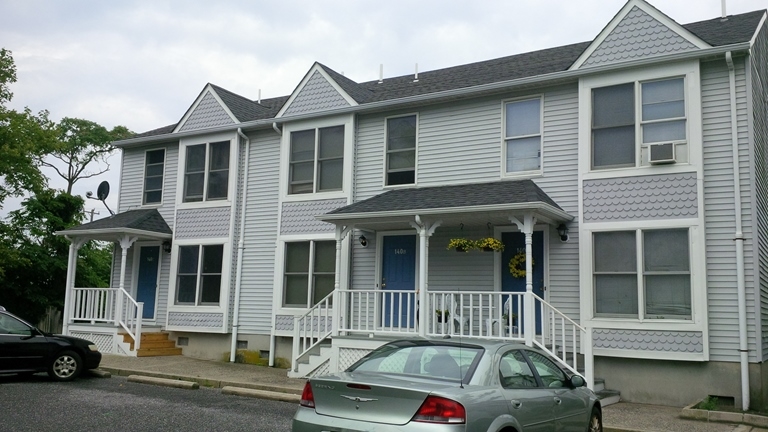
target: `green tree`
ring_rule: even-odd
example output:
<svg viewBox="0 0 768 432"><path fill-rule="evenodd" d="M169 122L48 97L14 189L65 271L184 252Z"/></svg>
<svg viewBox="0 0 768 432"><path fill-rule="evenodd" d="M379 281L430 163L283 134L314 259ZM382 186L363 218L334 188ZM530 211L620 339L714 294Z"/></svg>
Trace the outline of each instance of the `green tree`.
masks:
<svg viewBox="0 0 768 432"><path fill-rule="evenodd" d="M63 179L67 182L66 192L71 194L73 186L80 179L95 177L108 171L110 166L108 159L114 149L111 142L130 137L133 133L124 126L117 126L110 130L94 122L83 119L66 117L61 120L57 126L58 136L57 142L48 154L40 157L39 161L41 165L52 169ZM88 166L92 167L96 166L96 170L88 170ZM63 163L63 169L60 165L57 161Z"/></svg>
<svg viewBox="0 0 768 432"><path fill-rule="evenodd" d="M64 283L66 279L69 248L69 240L53 233L81 223L83 219L84 198L46 188L24 201L21 208L10 213L8 223L0 225L0 270L0 304L35 324L50 306L62 309L64 302ZM79 249L78 269L75 286L108 287L111 251L108 245L91 242Z"/></svg>
<svg viewBox="0 0 768 432"><path fill-rule="evenodd" d="M49 120L47 111L42 111L35 115L29 108L19 111L9 109L5 106L13 96L9 86L16 81L16 69L11 52L5 49L0 49L0 209L7 196L20 196L29 191L41 190L46 184L46 179L42 174L37 163L38 158L53 149L53 145L56 141L56 133L55 124Z"/></svg>

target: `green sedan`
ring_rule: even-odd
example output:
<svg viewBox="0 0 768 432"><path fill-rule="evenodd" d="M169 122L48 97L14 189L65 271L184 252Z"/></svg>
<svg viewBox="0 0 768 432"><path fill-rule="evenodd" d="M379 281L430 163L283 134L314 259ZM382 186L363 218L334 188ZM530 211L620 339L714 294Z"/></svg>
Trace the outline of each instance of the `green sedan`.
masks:
<svg viewBox="0 0 768 432"><path fill-rule="evenodd" d="M298 432L416 431L421 432L442 431L501 432L560 431L599 432L603 430L601 406L594 393L586 387L582 376L570 373L542 351L519 344L495 341L460 343L447 340L409 339L389 343L373 351L342 373L312 378L306 383L299 407L293 419L292 430Z"/></svg>

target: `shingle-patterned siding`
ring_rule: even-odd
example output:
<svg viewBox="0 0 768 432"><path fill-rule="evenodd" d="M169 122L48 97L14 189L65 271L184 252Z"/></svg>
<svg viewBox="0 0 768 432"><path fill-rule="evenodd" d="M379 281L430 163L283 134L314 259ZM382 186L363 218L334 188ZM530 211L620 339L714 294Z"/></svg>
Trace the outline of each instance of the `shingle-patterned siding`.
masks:
<svg viewBox="0 0 768 432"><path fill-rule="evenodd" d="M152 150L164 148L166 152L166 158L164 170L162 204L157 208L163 218L172 230L174 229L175 199L177 179L178 157L178 142L135 148L123 148L122 153L122 165L119 189L119 195L118 212L124 212L131 209L136 209L142 207L144 180L145 156L147 150Z"/></svg>
<svg viewBox="0 0 768 432"><path fill-rule="evenodd" d="M247 189L247 201L242 268L239 327L241 333L262 334L269 334L272 322L272 313L276 241L278 229L279 170L280 136L271 130L248 134L251 141L248 161L250 165Z"/></svg>
<svg viewBox="0 0 768 432"><path fill-rule="evenodd" d="M536 184L567 213L576 217L568 224L569 232L569 242L562 242L554 229L549 229L549 285L546 292L549 302L572 319L578 322L580 315L578 212L579 214L578 188L578 90L576 85L554 88L544 93L543 114L543 151L542 155L543 177L535 179Z"/></svg>
<svg viewBox="0 0 768 432"><path fill-rule="evenodd" d="M584 222L597 222L621 220L640 220L696 218L698 214L697 184L696 173L653 175L592 180L584 182L583 198Z"/></svg>
<svg viewBox="0 0 768 432"><path fill-rule="evenodd" d="M211 328L221 328L223 325L224 316L220 313L205 313L183 312L170 312L168 315L168 327L188 327Z"/></svg>
<svg viewBox="0 0 768 432"><path fill-rule="evenodd" d="M344 98L325 78L319 71L315 71L285 112L284 115L293 115L302 113L315 112L336 108L349 106L349 103Z"/></svg>
<svg viewBox="0 0 768 432"><path fill-rule="evenodd" d="M276 315L275 320L275 331L293 331L294 321L294 315Z"/></svg>
<svg viewBox="0 0 768 432"><path fill-rule="evenodd" d="M204 238L225 237L229 236L231 209L230 207L216 207L214 208L203 208L178 210L175 234L175 239L191 239Z"/></svg>
<svg viewBox="0 0 768 432"><path fill-rule="evenodd" d="M230 116L211 93L208 90L205 95L197 106L187 119L184 124L179 131L186 131L226 125L235 123Z"/></svg>
<svg viewBox="0 0 768 432"><path fill-rule="evenodd" d="M646 331L603 329L593 329L594 349L630 350L663 352L684 353L703 353L703 332L655 331Z"/></svg>
<svg viewBox="0 0 768 432"><path fill-rule="evenodd" d="M633 59L698 49L693 44L682 37L639 8L635 6L594 51L582 66L593 66L601 64L619 62Z"/></svg>
<svg viewBox="0 0 768 432"><path fill-rule="evenodd" d="M702 63L702 85L703 145L704 169L704 211L706 242L706 266L707 272L710 351L710 359L714 361L739 361L739 342L735 237L734 180L731 134L730 94L728 68L724 60ZM753 227L750 218L752 188L750 178L746 93L744 59L736 58L736 86L741 196L743 211L744 258L746 275L754 274ZM748 337L750 361L756 361L755 327L754 320L748 320ZM754 278L746 277L747 311L755 311Z"/></svg>
<svg viewBox="0 0 768 432"><path fill-rule="evenodd" d="M294 202L284 203L282 206L281 235L316 233L323 233L334 232L335 225L317 220L315 216L320 215L344 206L348 203L346 199L334 199L328 200Z"/></svg>
<svg viewBox="0 0 768 432"><path fill-rule="evenodd" d="M758 35L752 48L751 69L751 76L753 115L753 135L755 178L755 207L757 228L758 256L758 273L756 277L756 283L760 286L759 294L760 308L754 312L761 315L761 350L762 360L768 359L768 27L764 24Z"/></svg>

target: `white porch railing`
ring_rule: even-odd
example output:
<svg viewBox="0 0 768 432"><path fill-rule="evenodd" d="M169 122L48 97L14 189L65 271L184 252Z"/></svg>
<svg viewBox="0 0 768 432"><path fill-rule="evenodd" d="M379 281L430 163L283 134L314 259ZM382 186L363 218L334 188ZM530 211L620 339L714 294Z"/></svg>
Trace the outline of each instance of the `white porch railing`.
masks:
<svg viewBox="0 0 768 432"><path fill-rule="evenodd" d="M134 350L138 350L140 346L143 307L143 303L135 301L125 290L118 288L74 288L72 298L71 313L69 318L70 322L107 323L122 327L134 340Z"/></svg>
<svg viewBox="0 0 768 432"><path fill-rule="evenodd" d="M579 343L584 341L584 374L589 386L593 387L593 365L591 339L586 330L546 301L532 293L487 291L432 291L427 294L426 328L424 332L419 331L419 303L415 291L373 290L337 290L302 315L294 318L293 358L292 367L294 372L298 371L298 363L308 355L310 351L333 334L389 336L400 336L405 337L418 335L463 337L471 339L504 339L525 343L527 339L534 345L545 351L574 373L579 373ZM525 319L525 300L528 295L532 296L534 319ZM533 329L532 334L528 334L525 322L529 322ZM332 305L334 294L338 307L334 312Z"/></svg>

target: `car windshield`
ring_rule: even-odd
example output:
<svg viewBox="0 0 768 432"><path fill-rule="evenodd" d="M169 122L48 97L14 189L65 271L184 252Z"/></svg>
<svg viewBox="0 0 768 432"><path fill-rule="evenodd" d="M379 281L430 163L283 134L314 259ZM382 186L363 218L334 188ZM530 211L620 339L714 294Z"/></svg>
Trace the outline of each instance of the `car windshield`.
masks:
<svg viewBox="0 0 768 432"><path fill-rule="evenodd" d="M471 378L471 374L484 351L481 347L429 344L421 345L386 345L372 352L349 368L347 372L375 372L391 374L424 376L442 379L467 381Z"/></svg>

